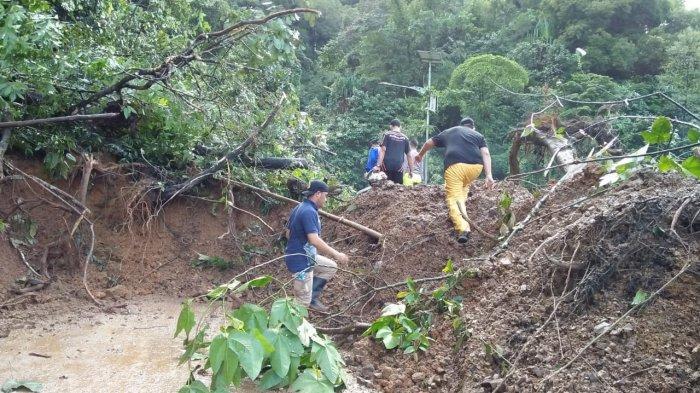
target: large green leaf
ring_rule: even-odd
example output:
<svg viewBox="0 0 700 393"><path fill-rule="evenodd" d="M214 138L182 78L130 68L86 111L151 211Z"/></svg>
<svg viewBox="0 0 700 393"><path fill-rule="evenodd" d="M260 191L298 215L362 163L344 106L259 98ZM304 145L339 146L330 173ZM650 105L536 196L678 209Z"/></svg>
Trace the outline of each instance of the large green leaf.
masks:
<svg viewBox="0 0 700 393"><path fill-rule="evenodd" d="M258 329L264 331L268 325L268 317L266 311L262 308L253 304L245 304L233 312L233 316L237 318L243 322L246 330Z"/></svg>
<svg viewBox="0 0 700 393"><path fill-rule="evenodd" d="M665 117L661 116L656 118L652 125L652 129L649 131L643 131L641 134L643 138L648 144L652 145L666 143L670 141L672 136L672 128L670 120Z"/></svg>
<svg viewBox="0 0 700 393"><path fill-rule="evenodd" d="M270 355L270 364L275 373L281 378L288 376L291 360L290 345L286 336L281 333L279 329L270 329L264 333L268 338L273 337L270 341L274 347L274 351Z"/></svg>
<svg viewBox="0 0 700 393"><path fill-rule="evenodd" d="M196 380L191 383L183 387L179 390L178 389L178 393L209 393L210 391L205 384L200 381Z"/></svg>
<svg viewBox="0 0 700 393"><path fill-rule="evenodd" d="M391 334L392 333L392 329L388 326L383 326L376 332L375 337L376 338L380 339L385 337Z"/></svg>
<svg viewBox="0 0 700 393"><path fill-rule="evenodd" d="M193 327L195 326L195 316L193 311L191 307L191 299L182 303L181 311L178 318L175 332L174 337L177 337L180 332L183 331L188 335Z"/></svg>
<svg viewBox="0 0 700 393"><path fill-rule="evenodd" d="M260 344L264 351L265 355L268 355L274 352L274 347L271 342L259 329L253 329L251 332Z"/></svg>
<svg viewBox="0 0 700 393"><path fill-rule="evenodd" d="M312 393L334 393L334 388L333 384L329 382L320 370L314 369L306 369L291 386L292 392Z"/></svg>
<svg viewBox="0 0 700 393"><path fill-rule="evenodd" d="M249 288L262 287L267 286L272 280L272 276L264 276L258 277L247 282L242 285L234 290L233 293L239 293L244 291Z"/></svg>
<svg viewBox="0 0 700 393"><path fill-rule="evenodd" d="M302 318L293 305L293 300L286 298L288 299L279 299L274 302L271 308L269 326L274 327L280 324L284 325L291 331L296 334L300 325L302 322Z"/></svg>
<svg viewBox="0 0 700 393"><path fill-rule="evenodd" d="M239 286L240 282L236 280L234 280L230 283L220 285L213 289L209 291L206 295L209 300L217 300L224 296L228 291L236 289Z"/></svg>
<svg viewBox="0 0 700 393"><path fill-rule="evenodd" d="M672 170L676 170L682 172L681 166L673 159L667 155L663 155L658 159L658 170L664 173Z"/></svg>
<svg viewBox="0 0 700 393"><path fill-rule="evenodd" d="M224 360L225 355L228 348L227 339L224 335L219 334L212 340L209 349L209 358L210 364L212 368L213 373L217 373L219 370Z"/></svg>
<svg viewBox="0 0 700 393"><path fill-rule="evenodd" d="M325 347L314 343L314 347L312 351L312 359L315 360L328 380L335 384L340 383L340 376L343 363L342 359L336 348L330 343L326 343Z"/></svg>
<svg viewBox="0 0 700 393"><path fill-rule="evenodd" d="M298 376L299 374L299 367L301 363L301 357L292 356L290 360L290 364L289 371L287 378L288 378L290 384L294 382Z"/></svg>
<svg viewBox="0 0 700 393"><path fill-rule="evenodd" d="M229 337L228 344L230 349L237 355L240 362L240 365L249 377L255 381L261 370L264 357L264 349L257 339L249 333L243 332L234 332Z"/></svg>
<svg viewBox="0 0 700 393"><path fill-rule="evenodd" d="M684 160L681 165L683 169L687 171L694 176L700 180L700 158L695 156L691 156Z"/></svg>
<svg viewBox="0 0 700 393"><path fill-rule="evenodd" d="M283 378L279 376L271 369L264 372L258 384L258 387L264 390L268 390L279 387L284 385L286 381L286 376Z"/></svg>
<svg viewBox="0 0 700 393"><path fill-rule="evenodd" d="M635 306L644 303L649 297L649 293L642 290L638 290L635 295L632 301L631 300L631 305Z"/></svg>
<svg viewBox="0 0 700 393"><path fill-rule="evenodd" d="M298 328L298 336L301 342L305 346L309 346L312 339L316 340L318 337L315 327L311 324L304 318Z"/></svg>
<svg viewBox="0 0 700 393"><path fill-rule="evenodd" d="M696 129L690 129L687 134L687 136L690 142L693 143L697 143L700 139L700 131L699 131Z"/></svg>
<svg viewBox="0 0 700 393"><path fill-rule="evenodd" d="M288 346L289 344L290 352L292 356L300 357L305 353L304 347L299 338L296 334L292 333L289 329L285 328L281 328L280 333L285 336Z"/></svg>
<svg viewBox="0 0 700 393"><path fill-rule="evenodd" d="M397 347L401 342L401 334L396 332L392 332L392 333L388 335L383 338L383 343L386 349L392 349Z"/></svg>
<svg viewBox="0 0 700 393"><path fill-rule="evenodd" d="M222 366L220 370L225 382L230 384L239 385L241 380L241 370L239 366L240 363L238 355L228 346L225 351Z"/></svg>

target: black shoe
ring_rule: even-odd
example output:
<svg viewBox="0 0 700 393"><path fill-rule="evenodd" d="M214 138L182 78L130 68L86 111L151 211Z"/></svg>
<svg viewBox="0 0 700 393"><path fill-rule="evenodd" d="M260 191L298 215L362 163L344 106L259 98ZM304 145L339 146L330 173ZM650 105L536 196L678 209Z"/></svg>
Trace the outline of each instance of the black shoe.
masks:
<svg viewBox="0 0 700 393"><path fill-rule="evenodd" d="M467 243L469 239L470 235L470 232L468 231L464 231L460 233L457 239L458 243L463 244Z"/></svg>
<svg viewBox="0 0 700 393"><path fill-rule="evenodd" d="M329 308L323 304L318 300L314 300L309 304L309 309L319 312L326 313L328 312Z"/></svg>

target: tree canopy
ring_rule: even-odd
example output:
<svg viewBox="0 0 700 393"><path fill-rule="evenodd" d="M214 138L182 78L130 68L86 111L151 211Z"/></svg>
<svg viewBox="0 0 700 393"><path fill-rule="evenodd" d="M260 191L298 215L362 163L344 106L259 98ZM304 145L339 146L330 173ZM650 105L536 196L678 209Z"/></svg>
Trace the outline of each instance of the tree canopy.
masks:
<svg viewBox="0 0 700 393"><path fill-rule="evenodd" d="M431 116L430 135L454 125L463 116L472 116L492 147L496 177L507 175L507 155L513 131L529 123L528 115L541 109L551 93L579 101L621 100L659 91L673 97L678 105L657 96L601 111L598 104L569 102L551 113L563 122L592 122L614 114L663 115L683 121L693 120L681 106L696 112L700 98L699 12L686 10L675 0L354 0L279 0L267 2L208 0L145 1L111 0L81 1L7 0L0 2L0 108L6 120L36 119L75 114L118 113L114 119L90 122L56 123L16 128L9 143L12 150L41 157L52 175L67 176L80 153L105 151L124 161L144 161L177 173L193 166L204 167L243 141L264 120L283 92L288 97L271 127L258 136L241 161L268 156L304 158L311 163L311 172L297 170L296 177L329 176L357 188L363 187L362 166L369 141L379 138L391 118L400 117L407 135L423 140L427 97L414 90L382 85L427 86L427 66L417 55L418 50L442 51L444 60L432 67L430 94L438 97L437 111ZM643 142L638 133L649 124L622 118L608 126L630 149ZM238 176L263 177L272 184L282 185L284 176L233 166ZM283 14L294 6L321 10L321 16L305 11ZM432 181L440 181L440 173L433 173ZM538 164L536 156L525 166Z"/></svg>

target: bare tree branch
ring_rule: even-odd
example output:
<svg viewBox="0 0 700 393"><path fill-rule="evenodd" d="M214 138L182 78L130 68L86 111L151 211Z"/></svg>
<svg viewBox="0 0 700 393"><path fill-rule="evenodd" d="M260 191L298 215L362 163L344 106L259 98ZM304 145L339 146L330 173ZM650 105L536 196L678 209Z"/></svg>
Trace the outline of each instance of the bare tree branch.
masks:
<svg viewBox="0 0 700 393"><path fill-rule="evenodd" d="M602 157L583 160L578 160L565 164L555 165L533 171L521 173L514 175L508 176L503 180L512 179L517 179L532 174L540 173L549 170L574 164L583 164L592 162L596 162L628 158L636 158L661 154L676 151L689 149L700 145L700 142L667 149L641 154L624 155L616 156Z"/></svg>
<svg viewBox="0 0 700 393"><path fill-rule="evenodd" d="M283 93L281 98L273 109L268 115L266 119L260 126L253 130L246 140L233 150L220 159L213 165L209 168L185 182L169 186L163 191L163 198L166 201L161 205L163 206L170 202L176 196L191 189L199 184L204 180L225 167L226 163L237 157L249 146L250 146L260 133L269 126L281 107L286 98L286 94Z"/></svg>
<svg viewBox="0 0 700 393"><path fill-rule="evenodd" d="M82 121L105 119L121 116L121 113L98 113L100 114L78 115L65 116L17 121L0 122L0 129L5 129L17 127L31 126L36 125L61 122Z"/></svg>

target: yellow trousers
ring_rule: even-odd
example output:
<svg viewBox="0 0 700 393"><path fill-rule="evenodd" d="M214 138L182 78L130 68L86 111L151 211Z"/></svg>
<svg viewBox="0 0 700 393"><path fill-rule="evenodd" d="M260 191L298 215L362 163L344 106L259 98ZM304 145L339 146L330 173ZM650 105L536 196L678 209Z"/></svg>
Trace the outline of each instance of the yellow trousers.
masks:
<svg viewBox="0 0 700 393"><path fill-rule="evenodd" d="M481 164L473 164L458 163L450 165L446 170L444 174L446 197L446 201L449 211L449 215L457 232L469 231L470 227L468 223L462 216L459 211L460 207L466 216L466 211L465 202L468 195L470 183L477 179L482 171L483 167Z"/></svg>

